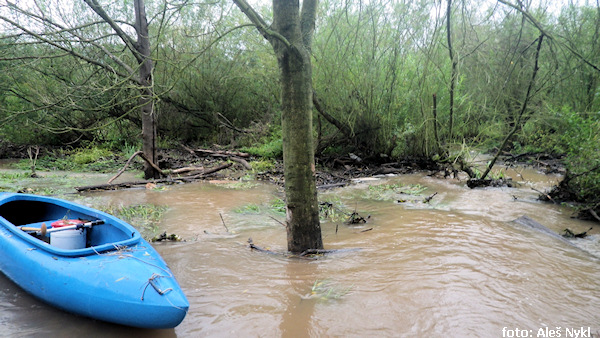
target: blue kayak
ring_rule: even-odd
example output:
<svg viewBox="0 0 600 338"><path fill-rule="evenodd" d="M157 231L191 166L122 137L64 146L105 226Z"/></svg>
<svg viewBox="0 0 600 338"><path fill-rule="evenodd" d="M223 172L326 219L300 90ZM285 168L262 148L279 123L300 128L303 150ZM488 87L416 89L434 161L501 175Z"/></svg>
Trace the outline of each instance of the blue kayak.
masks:
<svg viewBox="0 0 600 338"><path fill-rule="evenodd" d="M189 303L168 266L152 246L144 240L135 228L114 216L65 200L28 194L0 193L0 271L30 294L58 308L80 315L113 323L142 328L173 328L183 320L189 308Z"/></svg>

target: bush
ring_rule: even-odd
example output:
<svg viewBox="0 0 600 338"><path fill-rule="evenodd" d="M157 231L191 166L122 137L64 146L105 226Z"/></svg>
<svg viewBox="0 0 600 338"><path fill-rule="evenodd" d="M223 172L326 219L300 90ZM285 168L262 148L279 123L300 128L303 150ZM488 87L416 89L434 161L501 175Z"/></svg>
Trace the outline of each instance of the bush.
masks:
<svg viewBox="0 0 600 338"><path fill-rule="evenodd" d="M258 156L270 159L279 159L283 157L283 151L281 131L278 127L277 129L272 130L270 134L263 139L261 144L255 146L247 147L243 147L242 151L249 153L252 155Z"/></svg>
<svg viewBox="0 0 600 338"><path fill-rule="evenodd" d="M83 165L97 162L103 160L112 155L112 152L108 150L96 147L88 148L78 150L74 153L70 155L70 159L76 164Z"/></svg>
<svg viewBox="0 0 600 338"><path fill-rule="evenodd" d="M567 169L567 174L564 181L561 185L560 191L555 194L579 202L600 203L600 113L588 114L588 115L575 112L568 108L564 108L552 118L538 121L538 127L529 126L523 131L532 131L529 142L535 149L556 154L564 155L564 163Z"/></svg>

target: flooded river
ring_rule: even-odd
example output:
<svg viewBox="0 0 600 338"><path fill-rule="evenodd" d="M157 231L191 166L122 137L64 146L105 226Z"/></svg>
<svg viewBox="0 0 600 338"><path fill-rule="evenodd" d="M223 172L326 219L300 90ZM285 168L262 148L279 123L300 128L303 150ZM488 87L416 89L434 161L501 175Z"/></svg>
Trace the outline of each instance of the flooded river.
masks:
<svg viewBox="0 0 600 338"><path fill-rule="evenodd" d="M192 337L509 337L523 336L542 337L552 329L564 337L582 328L600 337L600 227L596 225L591 236L571 246L546 234L509 222L525 214L558 233L567 228L577 232L588 230L592 224L571 219L572 209L538 202L535 189L542 190L556 183L559 177L547 177L529 169L510 174L523 184L517 188L492 188L471 190L458 180L441 180L418 174L360 181L348 187L322 192L322 197L332 197L350 209L370 217L365 225L351 226L338 222L322 223L324 245L330 249L361 249L332 254L317 260L303 260L251 251L246 240L251 237L256 245L276 251L286 251L285 229L273 218L283 220L284 216L267 211L269 202L281 194L275 186L263 184L244 189L229 189L220 184L206 182L172 186L160 191L136 190L90 193L85 198L101 204L155 204L169 207L159 228L184 238L185 242L158 243L154 245L173 270L190 302L190 310L183 323L173 330L142 330L122 327L74 316L52 308L32 298L4 277L0 275L0 324L3 336ZM370 185L415 185L424 190L420 196L397 196L377 198L367 194ZM421 203L422 197L436 193L429 204ZM243 212L248 204L258 207Z"/></svg>

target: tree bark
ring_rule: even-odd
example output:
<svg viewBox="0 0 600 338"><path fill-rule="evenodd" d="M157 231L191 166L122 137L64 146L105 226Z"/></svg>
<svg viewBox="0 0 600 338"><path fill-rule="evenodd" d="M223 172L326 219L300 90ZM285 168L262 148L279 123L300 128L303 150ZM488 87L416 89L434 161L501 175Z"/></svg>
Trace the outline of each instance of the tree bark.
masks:
<svg viewBox="0 0 600 338"><path fill-rule="evenodd" d="M448 0L447 7L447 40L449 53L449 57L451 62L451 73L449 95L449 138L451 141L453 136L454 116L454 107L455 85L457 77L457 63L452 44L451 31L451 12L452 0Z"/></svg>
<svg viewBox="0 0 600 338"><path fill-rule="evenodd" d="M295 253L300 253L310 249L323 249L319 215L315 174L314 149L312 130L313 91L312 86L312 66L310 56L311 43L314 32L317 0L304 0L301 13L298 0L273 0L273 23L270 27L248 4L245 0L232 0L252 22L263 36L271 43L277 57L280 74L282 113L282 129L286 207L286 222L288 245L288 251Z"/></svg>
<svg viewBox="0 0 600 338"><path fill-rule="evenodd" d="M137 60L141 60L139 70L140 81L142 85L141 94L139 101L142 124L142 149L146 157L153 163L157 163L156 148L156 140L157 136L156 129L156 117L154 112L153 91L153 81L152 77L153 63L150 57L151 52L150 47L149 34L144 2L143 0L134 0L135 18L135 27L137 34L137 38L136 49L140 56ZM151 166L145 162L144 171L144 175L146 179L155 178L159 178L160 174Z"/></svg>
<svg viewBox="0 0 600 338"><path fill-rule="evenodd" d="M135 21L134 26L137 36L137 41L135 41L126 33L121 28L106 12L98 2L97 0L84 0L88 6L108 24L109 24L118 37L122 40L131 52L138 63L139 67L139 77L135 82L142 87L139 102L142 124L142 150L147 158L154 163L156 163L156 140L157 136L156 127L156 117L154 111L153 92L153 81L152 77L153 63L150 57L151 52L150 47L149 32L144 0L134 0ZM159 178L161 174L145 162L144 173L146 179L155 178ZM133 70L126 65L120 64L130 71ZM132 73L131 75L132 79L135 79Z"/></svg>
<svg viewBox="0 0 600 338"><path fill-rule="evenodd" d="M314 30L314 19L317 1L304 0L301 18L298 0L273 0L274 19L273 26L275 30L289 41L293 46L289 47L276 40L273 44L277 57L280 71L282 113L282 126L284 169L286 200L287 204L286 217L288 248L290 252L299 253L311 249L323 249L318 209L312 128L313 93L312 86L312 66L309 53L312 34Z"/></svg>

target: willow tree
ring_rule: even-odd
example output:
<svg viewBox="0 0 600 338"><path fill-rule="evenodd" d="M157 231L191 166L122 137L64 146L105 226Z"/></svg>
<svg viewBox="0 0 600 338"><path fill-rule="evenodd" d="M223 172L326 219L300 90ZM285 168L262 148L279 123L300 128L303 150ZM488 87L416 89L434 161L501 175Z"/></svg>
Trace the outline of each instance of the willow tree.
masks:
<svg viewBox="0 0 600 338"><path fill-rule="evenodd" d="M138 64L139 71L139 76L133 78L139 84L141 93L139 100L139 104L142 123L142 146L145 157L156 164L156 118L154 110L152 73L153 69L153 63L150 57L150 45L148 23L146 15L144 0L134 0L135 23L133 25L136 32L136 38L135 40L123 31L119 25L108 15L96 0L84 0L88 6L106 22L123 42L133 55ZM147 163L145 163L145 178L152 178L159 174Z"/></svg>
<svg viewBox="0 0 600 338"><path fill-rule="evenodd" d="M304 0L301 8L298 0L273 0L273 21L270 26L245 0L233 0L243 13L248 17L258 30L272 46L277 58L280 74L282 114L281 122L282 126L283 150L286 204L286 221L288 250L292 252L302 252L306 250L323 248L319 217L316 187L312 119L313 102L312 77L312 68L310 53L315 24L317 0Z"/></svg>
<svg viewBox="0 0 600 338"><path fill-rule="evenodd" d="M93 19L85 13L69 13L65 16L60 9L61 16L55 17L53 11L64 3L60 1L53 3L49 1L43 2L35 2L35 6L22 2L18 3L7 1L0 8L5 10L0 13L0 19L14 29L16 33L7 37L24 40L20 45L46 46L48 48L38 48L36 54L20 56L4 60L74 58L106 73L134 84L139 90L138 102L142 123L142 139L144 155L153 162L156 162L156 118L154 110L154 95L152 75L153 65L150 55L150 40L144 0L134 0L135 23L131 24L125 23L122 19L114 17L96 0L83 0L88 8L92 10L101 20ZM157 174L151 166L146 163L145 174L146 178L151 178ZM127 26L134 27L135 37L126 32ZM133 57L133 61L128 61L131 57L123 55L123 50L128 51ZM79 23L80 17L71 18L78 15L84 16L83 23ZM76 62L70 67L84 68ZM48 101L59 100L62 98L47 98ZM117 38L126 47L116 44ZM53 107L56 103L45 106ZM99 91L106 91L106 87Z"/></svg>

